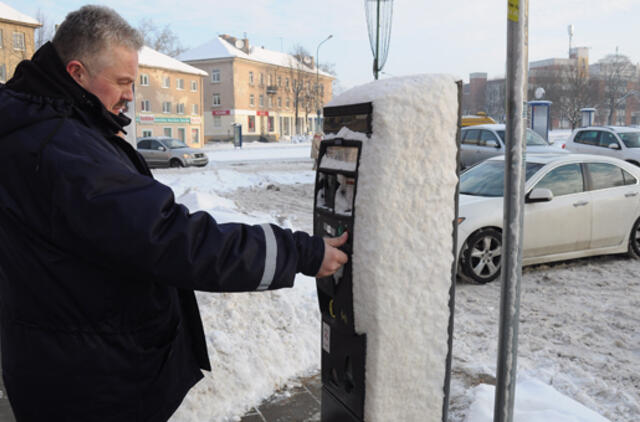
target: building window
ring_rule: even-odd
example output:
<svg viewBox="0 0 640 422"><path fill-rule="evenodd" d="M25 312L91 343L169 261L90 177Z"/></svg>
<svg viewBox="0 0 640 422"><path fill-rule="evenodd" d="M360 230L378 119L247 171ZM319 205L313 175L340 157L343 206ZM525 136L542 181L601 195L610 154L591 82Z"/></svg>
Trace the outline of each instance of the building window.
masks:
<svg viewBox="0 0 640 422"><path fill-rule="evenodd" d="M185 128L178 128L178 139L179 139L183 142L187 141L186 140L186 132Z"/></svg>
<svg viewBox="0 0 640 422"><path fill-rule="evenodd" d="M211 70L211 82L214 83L219 83L220 81L220 70L218 69L215 69Z"/></svg>
<svg viewBox="0 0 640 422"><path fill-rule="evenodd" d="M142 137L151 137L152 135L152 130L143 130L142 133Z"/></svg>
<svg viewBox="0 0 640 422"><path fill-rule="evenodd" d="M148 100L142 100L141 103L141 111L146 112L150 112L151 110L150 105L150 101Z"/></svg>
<svg viewBox="0 0 640 422"><path fill-rule="evenodd" d="M171 77L167 76L163 78L163 88L170 88L170 78Z"/></svg>
<svg viewBox="0 0 640 422"><path fill-rule="evenodd" d="M268 85L270 86L272 85L272 81L273 79L271 74L269 74L268 77Z"/></svg>
<svg viewBox="0 0 640 422"><path fill-rule="evenodd" d="M0 30L0 49L4 48L3 43L3 32L1 28Z"/></svg>
<svg viewBox="0 0 640 422"><path fill-rule="evenodd" d="M255 116L248 116L248 132L254 132L256 131L255 122Z"/></svg>
<svg viewBox="0 0 640 422"><path fill-rule="evenodd" d="M268 97L268 108L270 108L270 110L273 106L272 97Z"/></svg>
<svg viewBox="0 0 640 422"><path fill-rule="evenodd" d="M197 128L192 128L192 143L197 144L201 143L200 142L199 137L199 129Z"/></svg>
<svg viewBox="0 0 640 422"><path fill-rule="evenodd" d="M197 81L191 81L191 90L192 92L196 92L198 87Z"/></svg>
<svg viewBox="0 0 640 422"><path fill-rule="evenodd" d="M249 84L252 85L254 84L254 75L252 71L249 71Z"/></svg>
<svg viewBox="0 0 640 422"><path fill-rule="evenodd" d="M250 94L249 99L249 103L251 107L255 106L255 98L254 94Z"/></svg>
<svg viewBox="0 0 640 422"><path fill-rule="evenodd" d="M289 108L290 106L290 100L288 97L286 100L286 108Z"/></svg>
<svg viewBox="0 0 640 422"><path fill-rule="evenodd" d="M216 93L212 95L212 106L214 107L218 107L221 105L221 101L220 94Z"/></svg>
<svg viewBox="0 0 640 422"><path fill-rule="evenodd" d="M270 132L274 132L275 129L274 124L274 117L272 116L268 116L267 123L268 127L268 131Z"/></svg>
<svg viewBox="0 0 640 422"><path fill-rule="evenodd" d="M140 85L143 86L148 86L149 84L149 78L148 74L141 74L140 77Z"/></svg>
<svg viewBox="0 0 640 422"><path fill-rule="evenodd" d="M213 116L213 127L221 127L221 116Z"/></svg>
<svg viewBox="0 0 640 422"><path fill-rule="evenodd" d="M184 114L184 112L185 106L184 108L184 103L181 103L177 104L177 114Z"/></svg>
<svg viewBox="0 0 640 422"><path fill-rule="evenodd" d="M177 78L177 89L180 90L184 90L184 79L179 78L178 80Z"/></svg>
<svg viewBox="0 0 640 422"><path fill-rule="evenodd" d="M259 105L260 107L264 107L264 96L262 93L259 97Z"/></svg>
<svg viewBox="0 0 640 422"><path fill-rule="evenodd" d="M281 108L282 106L282 101L281 97L278 97L277 100L277 104L278 108Z"/></svg>
<svg viewBox="0 0 640 422"><path fill-rule="evenodd" d="M264 84L264 75L265 74L261 73L260 74L259 82L260 86L263 86Z"/></svg>
<svg viewBox="0 0 640 422"><path fill-rule="evenodd" d="M164 136L171 137L172 137L172 128L170 127L165 127L164 129L163 127L163 132Z"/></svg>
<svg viewBox="0 0 640 422"><path fill-rule="evenodd" d="M286 78L285 81L285 89L288 90L289 88L289 78Z"/></svg>
<svg viewBox="0 0 640 422"><path fill-rule="evenodd" d="M25 34L22 32L14 32L13 35L13 49L16 50L25 51L26 49L25 38Z"/></svg>
<svg viewBox="0 0 640 422"><path fill-rule="evenodd" d="M197 115L199 114L199 105L197 104L193 104L192 107L192 114Z"/></svg>
<svg viewBox="0 0 640 422"><path fill-rule="evenodd" d="M7 65L4 64L0 65L0 82L6 82L6 66Z"/></svg>
<svg viewBox="0 0 640 422"><path fill-rule="evenodd" d="M280 88L282 85L282 80L281 76L278 76L277 79L277 84Z"/></svg>
<svg viewBox="0 0 640 422"><path fill-rule="evenodd" d="M165 113L171 113L171 102L163 102L162 107L162 112Z"/></svg>

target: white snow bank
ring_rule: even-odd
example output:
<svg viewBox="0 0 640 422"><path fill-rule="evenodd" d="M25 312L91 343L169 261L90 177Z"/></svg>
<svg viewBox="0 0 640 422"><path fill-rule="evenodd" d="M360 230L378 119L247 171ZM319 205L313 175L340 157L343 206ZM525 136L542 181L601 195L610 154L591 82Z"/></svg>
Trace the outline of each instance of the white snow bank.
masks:
<svg viewBox="0 0 640 422"><path fill-rule="evenodd" d="M453 77L441 75L420 75L373 82L350 90L331 101L330 106L373 102L373 132L370 139L364 140L361 154L354 232L353 275L354 310L356 331L367 335L366 368L365 418L368 422L385 421L441 421L446 358L448 349L449 294L453 256L452 232L455 213L456 163L456 137L458 106L457 88Z"/></svg>
<svg viewBox="0 0 640 422"><path fill-rule="evenodd" d="M609 420L591 410L574 400L562 394L552 387L534 378L526 378L518 381L516 387L514 411L514 420L520 422L610 422ZM482 384L474 388L474 400L464 422L493 422L495 386Z"/></svg>

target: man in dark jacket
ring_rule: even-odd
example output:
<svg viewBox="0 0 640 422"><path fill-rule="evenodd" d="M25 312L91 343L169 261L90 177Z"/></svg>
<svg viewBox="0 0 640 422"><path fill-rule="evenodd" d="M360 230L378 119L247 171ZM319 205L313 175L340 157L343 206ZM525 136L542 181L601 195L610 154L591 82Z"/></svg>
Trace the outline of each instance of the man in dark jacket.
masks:
<svg viewBox="0 0 640 422"><path fill-rule="evenodd" d="M137 52L143 44L139 34L110 8L87 6L68 15L51 42L39 49L31 60L22 62L6 86L0 86L0 284L2 367L7 392L18 421L165 421L175 411L190 388L202 377L201 369L211 370L194 290L224 292L265 290L292 286L297 271L312 276L329 276L347 261L346 255L337 249L347 238L323 239L269 225L218 224L205 212L193 213L175 201L171 189L154 180L141 156L118 135L130 121L119 111L132 97L132 85L137 75Z"/></svg>

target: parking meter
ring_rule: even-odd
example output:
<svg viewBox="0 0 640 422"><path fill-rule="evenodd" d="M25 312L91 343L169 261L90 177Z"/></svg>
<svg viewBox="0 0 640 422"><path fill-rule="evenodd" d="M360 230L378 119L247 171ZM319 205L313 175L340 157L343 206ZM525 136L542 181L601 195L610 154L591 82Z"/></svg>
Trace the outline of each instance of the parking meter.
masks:
<svg viewBox="0 0 640 422"><path fill-rule="evenodd" d="M322 379L323 385L322 408L324 421L362 421L364 408L364 377L366 336L355 334L354 324L352 284L352 265L351 260L332 276L317 279L318 300L322 316ZM358 165L362 142L338 138L320 143L314 205L314 234L325 237L336 237L348 231L350 237L342 249L350 258L353 246L354 230L355 200L358 177Z"/></svg>
<svg viewBox="0 0 640 422"><path fill-rule="evenodd" d="M341 248L349 257L348 263L334 276L316 279L319 306L322 316L320 341L322 386L321 422L385 422L394 420L446 421L447 414L453 321L458 149L457 135L460 121L461 85L445 75L419 75L410 77L385 79L352 89L335 98L324 110L323 139L320 144L314 194L314 235L334 237L349 231L348 242Z"/></svg>
<svg viewBox="0 0 640 422"><path fill-rule="evenodd" d="M551 124L550 113L551 101L538 100L536 101L530 101L529 105L531 108L531 129L548 141L549 139L549 132Z"/></svg>

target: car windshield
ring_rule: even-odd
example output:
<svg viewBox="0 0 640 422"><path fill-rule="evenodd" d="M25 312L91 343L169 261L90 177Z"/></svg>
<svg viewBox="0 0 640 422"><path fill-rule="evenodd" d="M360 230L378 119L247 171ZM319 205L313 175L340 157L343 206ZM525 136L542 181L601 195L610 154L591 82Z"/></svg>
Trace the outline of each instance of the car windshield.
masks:
<svg viewBox="0 0 640 422"><path fill-rule="evenodd" d="M640 132L625 132L623 133L618 133L618 135L622 140L627 148L640 148Z"/></svg>
<svg viewBox="0 0 640 422"><path fill-rule="evenodd" d="M172 138L168 138L170 139L165 139L164 142L170 149L185 148L188 146L182 141L178 139Z"/></svg>
<svg viewBox="0 0 640 422"><path fill-rule="evenodd" d="M539 134L528 128L527 127L526 134L526 145L531 146L537 145L541 145L545 146L549 145L547 141L544 140ZM500 137L505 144L505 130L499 130L495 132L497 132Z"/></svg>
<svg viewBox="0 0 640 422"><path fill-rule="evenodd" d="M504 161L486 161L473 167L461 174L460 179L460 193L466 195L496 197L502 197L504 192ZM543 164L527 162L526 165L526 181L541 168Z"/></svg>

